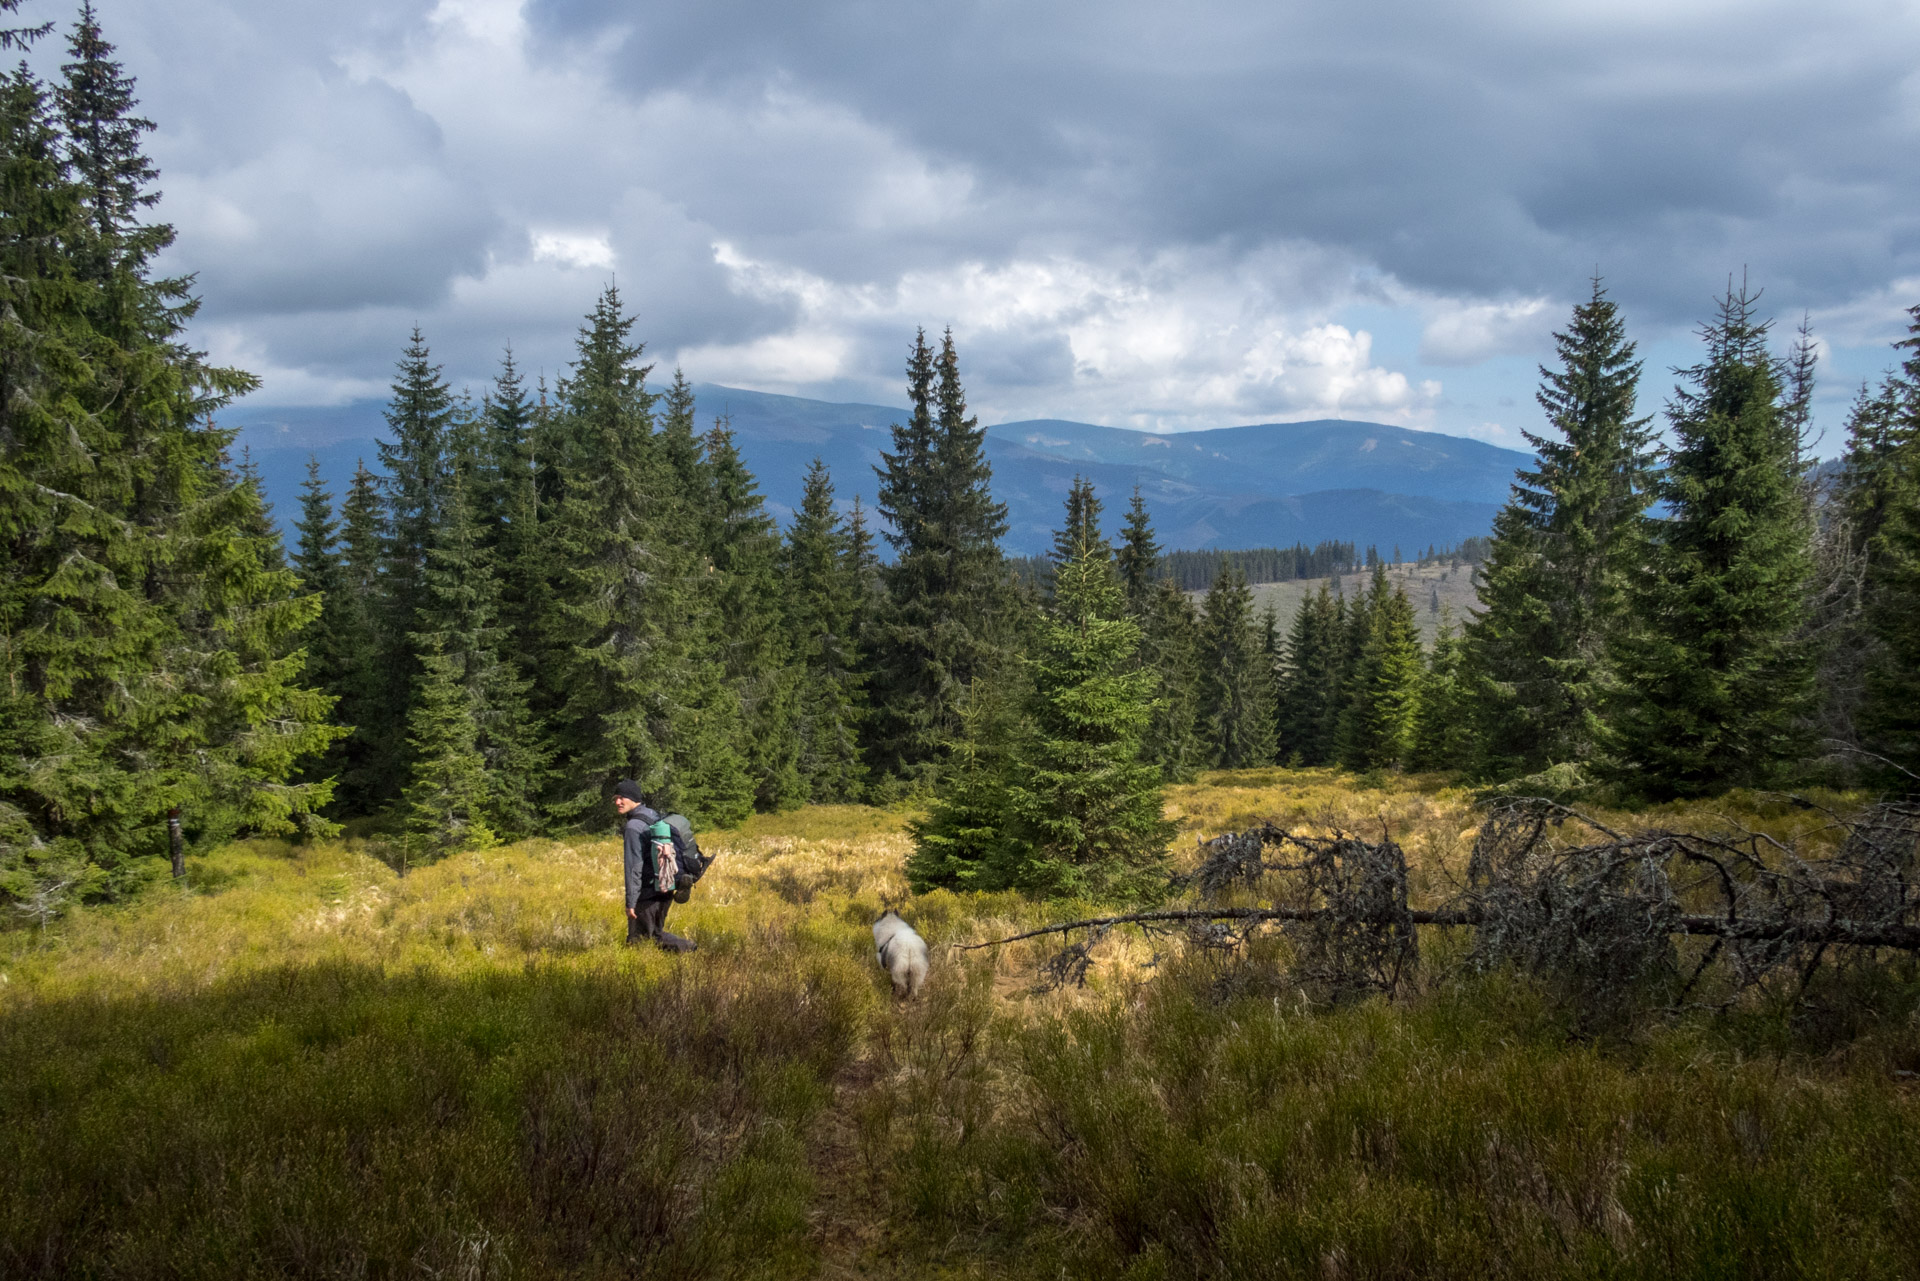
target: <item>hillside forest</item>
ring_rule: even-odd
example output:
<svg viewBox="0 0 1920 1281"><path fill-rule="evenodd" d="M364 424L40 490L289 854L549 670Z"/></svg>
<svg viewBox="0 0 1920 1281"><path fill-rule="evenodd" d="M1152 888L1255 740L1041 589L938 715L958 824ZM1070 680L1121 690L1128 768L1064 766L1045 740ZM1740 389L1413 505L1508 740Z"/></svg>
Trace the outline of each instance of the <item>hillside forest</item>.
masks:
<svg viewBox="0 0 1920 1281"><path fill-rule="evenodd" d="M1375 554L1337 543L1271 554L1266 576L1329 575L1286 624L1253 606L1246 552L1208 566L1159 545L1142 499L1074 485L1043 564L1012 563L953 333L906 342L906 421L893 425L874 510L835 502L835 478L816 464L792 524L777 528L722 419L696 423L687 378L651 366L629 302L610 284L590 306L564 376L531 384L506 350L490 386L454 389L419 331L399 350L379 462L338 495L310 479L286 545L219 413L257 379L207 362L184 338L196 307L191 280L154 269L173 232L147 215L158 198L132 85L86 8L58 79L9 72L0 106L5 322L0 328L0 534L7 546L0 596L0 894L43 920L64 902L129 894L164 860L244 834L321 837L350 822L397 834L411 862L533 835L599 829L612 783L628 776L705 827L810 803L914 801L914 885L1121 894L1158 876L1168 839L1159 790L1205 769L1336 764L1355 771L1446 771L1553 796L1664 799L1808 779L1906 786L1920 763L1920 307L1896 368L1853 406L1840 465L1817 469L1807 447L1815 347L1805 328L1784 347L1743 283L1701 325L1699 355L1658 407L1623 317L1598 278L1556 336L1557 360L1541 370L1535 467L1520 472L1477 567L1478 606L1422 644L1411 602Z"/></svg>

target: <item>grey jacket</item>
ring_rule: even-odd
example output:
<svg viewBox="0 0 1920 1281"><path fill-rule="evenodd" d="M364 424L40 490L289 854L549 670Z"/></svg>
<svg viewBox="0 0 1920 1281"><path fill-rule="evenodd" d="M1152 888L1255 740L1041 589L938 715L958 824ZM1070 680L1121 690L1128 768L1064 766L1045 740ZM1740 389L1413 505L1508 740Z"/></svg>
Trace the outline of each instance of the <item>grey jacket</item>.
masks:
<svg viewBox="0 0 1920 1281"><path fill-rule="evenodd" d="M638 806L626 814L623 824L623 863L625 902L627 909L633 909L641 897L651 897L653 893L645 888L657 883L657 868L648 829L659 820L659 815L649 807Z"/></svg>

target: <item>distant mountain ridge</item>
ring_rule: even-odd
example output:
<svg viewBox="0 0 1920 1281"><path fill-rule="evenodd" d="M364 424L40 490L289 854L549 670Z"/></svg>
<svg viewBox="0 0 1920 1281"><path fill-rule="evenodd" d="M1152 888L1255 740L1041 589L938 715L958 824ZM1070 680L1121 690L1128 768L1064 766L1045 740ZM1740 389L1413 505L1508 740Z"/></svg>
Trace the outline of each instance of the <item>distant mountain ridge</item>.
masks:
<svg viewBox="0 0 1920 1281"><path fill-rule="evenodd" d="M1047 548L1073 477L1092 479L1106 505L1108 531L1115 531L1134 487L1139 486L1162 544L1172 549L1236 548L1338 539L1408 550L1486 534L1517 469L1532 464L1531 455L1473 440L1379 424L1338 420L1263 424L1168 435L1049 419L991 425L986 438L995 495L1009 507L1008 554L1033 555ZM824 401L696 384L696 403L703 426L722 413L730 419L742 454L783 526L799 501L804 471L816 455L829 465L843 509L857 492L871 508L877 487L873 469L891 443L890 426L906 418L904 408ZM291 525L309 451L338 498L358 457L377 468L376 435L385 429L378 401L333 409L231 411L282 521Z"/></svg>

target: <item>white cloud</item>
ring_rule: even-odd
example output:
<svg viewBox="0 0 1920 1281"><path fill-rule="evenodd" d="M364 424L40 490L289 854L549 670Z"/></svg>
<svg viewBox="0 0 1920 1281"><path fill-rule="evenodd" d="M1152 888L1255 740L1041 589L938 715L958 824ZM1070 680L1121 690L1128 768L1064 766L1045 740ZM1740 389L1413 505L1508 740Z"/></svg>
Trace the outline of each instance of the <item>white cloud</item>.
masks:
<svg viewBox="0 0 1920 1281"><path fill-rule="evenodd" d="M1554 322L1568 311L1566 307L1544 296L1500 301L1435 299L1429 304L1430 312L1421 337L1420 356L1427 363L1446 366L1472 365L1495 356L1544 351Z"/></svg>
<svg viewBox="0 0 1920 1281"><path fill-rule="evenodd" d="M1883 348L1906 335L1913 320L1908 310L1920 303L1920 277L1907 277L1894 280L1884 287L1858 296L1839 306L1822 309L1812 317L1819 340L1831 340L1847 346ZM1822 349L1823 360L1830 354Z"/></svg>
<svg viewBox="0 0 1920 1281"><path fill-rule="evenodd" d="M1374 364L1371 335L1325 319L1326 304L1289 307L1282 299L1288 279L1306 274L1288 254L1238 260L1219 254L1164 254L1148 260L1094 262L1064 255L905 273L893 281L843 285L802 269L749 257L733 244L716 244L713 256L739 292L762 300L787 299L795 317L788 330L744 344L692 346L677 353L678 361L699 379L785 392L803 391L807 384L876 376L872 394L897 398L896 374L861 368L855 358L872 350L862 335L893 335L896 352L915 325L953 326L965 361L1059 338L1066 344L1059 382L1004 390L974 379L975 409L990 419L1065 414L1159 430L1221 425L1261 417L1371 416L1417 425L1428 421L1441 387Z"/></svg>
<svg viewBox="0 0 1920 1281"><path fill-rule="evenodd" d="M531 233L532 254L535 262L552 262L567 268L609 270L615 265L616 255L605 233L536 232Z"/></svg>

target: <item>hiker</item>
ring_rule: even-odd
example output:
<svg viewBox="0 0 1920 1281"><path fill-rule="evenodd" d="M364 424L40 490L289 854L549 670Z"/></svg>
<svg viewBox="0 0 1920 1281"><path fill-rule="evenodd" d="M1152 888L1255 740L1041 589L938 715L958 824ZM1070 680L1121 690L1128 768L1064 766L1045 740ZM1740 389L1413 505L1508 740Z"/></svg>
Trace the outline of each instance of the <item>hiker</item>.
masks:
<svg viewBox="0 0 1920 1281"><path fill-rule="evenodd" d="M624 893L628 923L628 945L647 938L672 952L689 952L697 947L692 941L665 931L664 922L674 897L675 872L671 829L656 811L646 805L640 786L633 780L621 780L614 789L613 802L622 818Z"/></svg>

